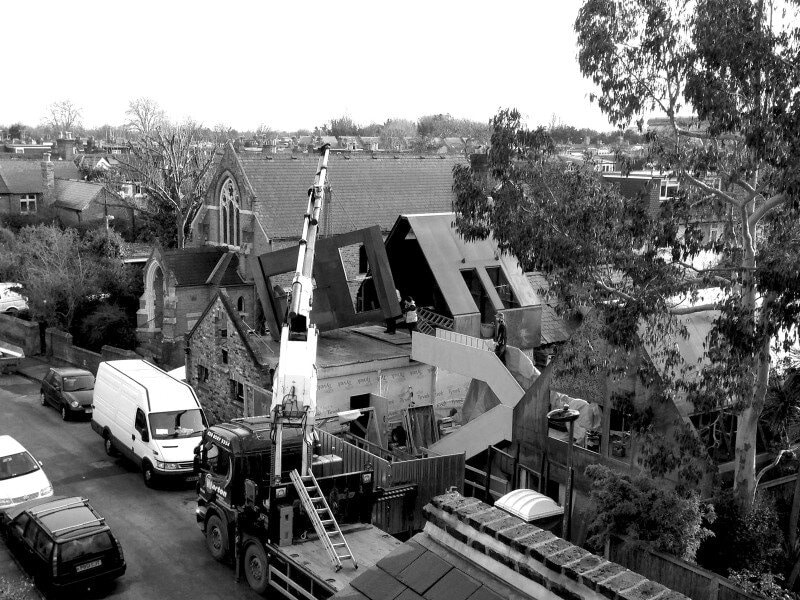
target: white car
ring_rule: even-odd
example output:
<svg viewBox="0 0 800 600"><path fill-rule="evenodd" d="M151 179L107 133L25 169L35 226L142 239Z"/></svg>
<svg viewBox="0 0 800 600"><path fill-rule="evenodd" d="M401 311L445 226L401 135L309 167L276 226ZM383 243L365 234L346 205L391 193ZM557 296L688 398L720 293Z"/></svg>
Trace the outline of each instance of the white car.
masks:
<svg viewBox="0 0 800 600"><path fill-rule="evenodd" d="M20 284L5 282L0 284L0 313L4 313L15 316L17 313L27 311L29 307L25 298L13 289L20 288Z"/></svg>
<svg viewBox="0 0 800 600"><path fill-rule="evenodd" d="M16 505L33 499L53 496L53 489L39 462L17 441L9 435L0 435L0 513Z"/></svg>

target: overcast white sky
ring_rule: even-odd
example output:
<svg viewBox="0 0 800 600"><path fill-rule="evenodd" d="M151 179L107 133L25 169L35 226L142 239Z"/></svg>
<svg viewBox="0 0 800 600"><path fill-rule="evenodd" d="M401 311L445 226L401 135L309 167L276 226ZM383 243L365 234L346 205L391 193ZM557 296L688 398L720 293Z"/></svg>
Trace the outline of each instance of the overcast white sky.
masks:
<svg viewBox="0 0 800 600"><path fill-rule="evenodd" d="M581 0L471 1L454 2L437 0L260 2L241 0L137 0L130 2L39 0L2 0L2 22L22 36L2 59L5 91L0 96L0 125L19 121L32 125L40 123L50 102L69 98L82 109L84 126L122 123L129 100L143 95L157 100L174 120L190 116L208 126L222 123L244 131L264 123L281 130L315 127L345 113L360 124L400 117L414 120L423 114L445 113L487 122L500 106L519 107L530 124L547 123L554 113L565 123L605 130L612 129L588 96L593 86L579 74L573 25Z"/></svg>

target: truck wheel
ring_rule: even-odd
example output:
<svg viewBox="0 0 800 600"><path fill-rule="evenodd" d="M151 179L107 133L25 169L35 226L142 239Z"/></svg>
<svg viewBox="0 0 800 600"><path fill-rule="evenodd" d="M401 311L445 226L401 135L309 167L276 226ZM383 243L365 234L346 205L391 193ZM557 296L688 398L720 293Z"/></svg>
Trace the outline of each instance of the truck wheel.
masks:
<svg viewBox="0 0 800 600"><path fill-rule="evenodd" d="M110 433L106 433L104 437L104 446L106 454L111 457L116 457L118 453L116 449L114 448Z"/></svg>
<svg viewBox="0 0 800 600"><path fill-rule="evenodd" d="M227 559L229 551L229 546L227 530L222 521L217 515L211 515L206 524L206 544L210 553L216 561L223 562Z"/></svg>
<svg viewBox="0 0 800 600"><path fill-rule="evenodd" d="M144 482L147 487L151 488L155 487L155 483L156 475L155 471L152 465L148 462L144 462L142 466L142 473Z"/></svg>
<svg viewBox="0 0 800 600"><path fill-rule="evenodd" d="M247 582L254 591L260 594L265 593L268 588L268 561L264 550L259 543L252 543L245 549L244 560L244 569Z"/></svg>

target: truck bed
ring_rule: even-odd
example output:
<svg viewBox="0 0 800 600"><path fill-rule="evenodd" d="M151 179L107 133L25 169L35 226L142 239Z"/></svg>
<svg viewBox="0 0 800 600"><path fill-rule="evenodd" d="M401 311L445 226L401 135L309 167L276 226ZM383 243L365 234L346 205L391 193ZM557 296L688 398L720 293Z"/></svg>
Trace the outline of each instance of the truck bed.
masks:
<svg viewBox="0 0 800 600"><path fill-rule="evenodd" d="M354 569L352 561L345 560L340 571L336 572L323 544L315 535L304 541L280 548L282 553L326 582L338 592L345 588L349 582L402 544L396 538L371 525L357 525L348 527L342 525L342 532L358 565L358 569Z"/></svg>

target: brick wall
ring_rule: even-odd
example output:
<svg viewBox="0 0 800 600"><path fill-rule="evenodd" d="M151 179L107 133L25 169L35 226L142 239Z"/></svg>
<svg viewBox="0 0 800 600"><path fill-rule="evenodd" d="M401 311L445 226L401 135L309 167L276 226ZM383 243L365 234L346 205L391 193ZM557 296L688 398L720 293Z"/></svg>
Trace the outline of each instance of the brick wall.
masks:
<svg viewBox="0 0 800 600"><path fill-rule="evenodd" d="M564 540L547 531L473 498L465 498L456 492L433 498L423 510L429 522L424 531L454 551L465 555L496 575L540 600L617 600L686 600L685 596Z"/></svg>
<svg viewBox="0 0 800 600"><path fill-rule="evenodd" d="M41 353L39 326L37 322L31 322L4 314L0 314L0 340L6 341L22 348L26 356L37 355Z"/></svg>

